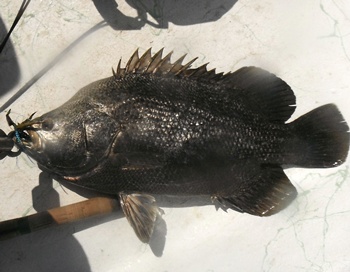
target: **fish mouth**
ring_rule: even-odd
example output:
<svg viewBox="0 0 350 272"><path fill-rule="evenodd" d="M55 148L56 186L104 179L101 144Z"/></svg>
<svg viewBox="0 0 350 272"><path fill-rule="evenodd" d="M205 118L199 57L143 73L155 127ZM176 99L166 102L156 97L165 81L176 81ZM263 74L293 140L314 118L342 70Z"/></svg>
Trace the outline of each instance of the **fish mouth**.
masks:
<svg viewBox="0 0 350 272"><path fill-rule="evenodd" d="M29 135L29 139L28 140L24 140L24 144L25 146L35 150L40 150L42 145L41 137L39 135L35 130L28 130L25 132Z"/></svg>
<svg viewBox="0 0 350 272"><path fill-rule="evenodd" d="M14 139L17 145L26 149L39 151L41 149L42 145L42 141L40 136L39 133L34 130L30 129L25 129L27 130L19 130L15 131L14 135Z"/></svg>

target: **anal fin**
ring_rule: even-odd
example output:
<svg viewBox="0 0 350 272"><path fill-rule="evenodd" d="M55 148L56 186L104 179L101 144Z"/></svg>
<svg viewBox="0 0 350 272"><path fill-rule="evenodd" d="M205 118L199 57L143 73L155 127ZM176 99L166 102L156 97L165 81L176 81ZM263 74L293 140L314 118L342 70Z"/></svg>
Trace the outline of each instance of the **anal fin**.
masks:
<svg viewBox="0 0 350 272"><path fill-rule="evenodd" d="M153 232L156 222L157 216L161 215L160 214L160 210L157 205L154 197L150 195L144 194L132 193L134 194L119 193L119 197L122 209L128 221L134 230L137 236L142 242L147 243L149 242Z"/></svg>
<svg viewBox="0 0 350 272"><path fill-rule="evenodd" d="M262 167L260 174L252 178L243 184L239 189L239 190L227 196L215 195L211 198L218 201L224 210L230 208L239 212L245 212L253 215L262 216L269 216L277 213L288 206L293 201L297 195L297 191L283 171L283 169L279 166L266 165Z"/></svg>

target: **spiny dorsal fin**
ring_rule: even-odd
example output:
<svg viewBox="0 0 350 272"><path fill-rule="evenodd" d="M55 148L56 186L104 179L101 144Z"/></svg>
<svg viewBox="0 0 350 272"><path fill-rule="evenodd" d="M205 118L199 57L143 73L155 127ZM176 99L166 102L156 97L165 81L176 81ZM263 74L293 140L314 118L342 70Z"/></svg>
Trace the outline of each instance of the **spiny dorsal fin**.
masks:
<svg viewBox="0 0 350 272"><path fill-rule="evenodd" d="M198 68L190 69L190 67L197 58L191 60L185 64L181 64L187 55L184 55L174 62L172 64L170 60L173 52L171 52L164 57L162 57L163 49L160 50L152 56L151 49L148 49L140 58L139 55L138 50L135 51L126 64L125 68L121 68L120 63L122 62L119 61L116 72L113 69L113 74L115 78L119 78L124 76L127 74L152 74L166 76L181 76L197 80L200 79L211 81L213 80L217 80L223 77L223 73L216 74L214 70L207 71L206 64Z"/></svg>

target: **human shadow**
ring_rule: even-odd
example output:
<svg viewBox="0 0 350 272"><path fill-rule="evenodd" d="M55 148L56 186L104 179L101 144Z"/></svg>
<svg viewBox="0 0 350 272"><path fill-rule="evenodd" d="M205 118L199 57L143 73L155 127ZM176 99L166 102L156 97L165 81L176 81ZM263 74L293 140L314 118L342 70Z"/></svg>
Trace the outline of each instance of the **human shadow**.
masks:
<svg viewBox="0 0 350 272"><path fill-rule="evenodd" d="M3 51L0 55L0 97L7 93L10 90L18 83L21 75L19 65L13 45L10 39L9 39L6 44ZM0 42L2 41L8 32L4 23L0 16Z"/></svg>
<svg viewBox="0 0 350 272"><path fill-rule="evenodd" d="M238 0L223 0L219 1L205 0L174 0L170 1L166 0L126 0L128 5L137 11L137 16L135 17L128 16L122 13L118 8L117 0L93 0L95 7L107 23L115 30L135 30L140 29L147 24L157 28L168 28L170 22L176 25L190 25L216 21L222 17L227 12L231 9Z"/></svg>

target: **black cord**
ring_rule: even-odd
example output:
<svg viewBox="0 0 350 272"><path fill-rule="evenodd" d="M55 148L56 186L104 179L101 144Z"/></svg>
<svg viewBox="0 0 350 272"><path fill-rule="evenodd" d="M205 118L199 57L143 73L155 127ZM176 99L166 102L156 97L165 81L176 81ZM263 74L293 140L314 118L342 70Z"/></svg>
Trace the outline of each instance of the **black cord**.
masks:
<svg viewBox="0 0 350 272"><path fill-rule="evenodd" d="M31 0L23 0L22 4L11 27L8 33L5 37L0 46L0 55L3 50L8 40L9 39L12 32L16 26L23 14L29 4Z"/></svg>

